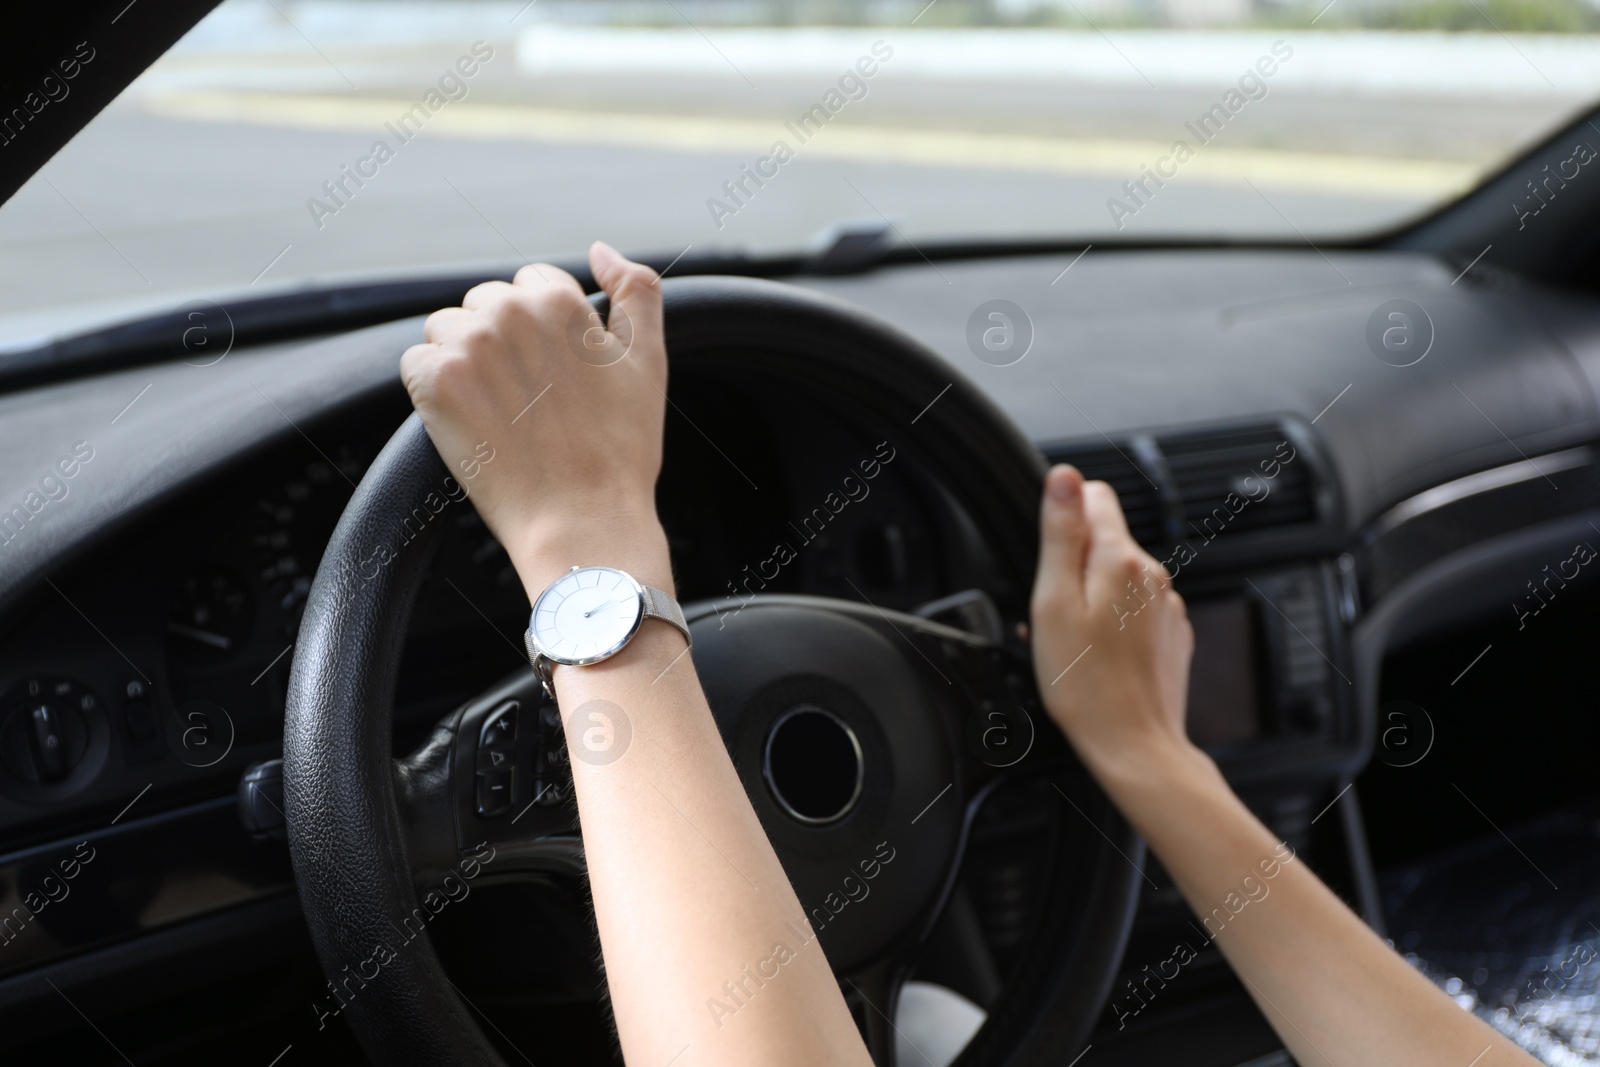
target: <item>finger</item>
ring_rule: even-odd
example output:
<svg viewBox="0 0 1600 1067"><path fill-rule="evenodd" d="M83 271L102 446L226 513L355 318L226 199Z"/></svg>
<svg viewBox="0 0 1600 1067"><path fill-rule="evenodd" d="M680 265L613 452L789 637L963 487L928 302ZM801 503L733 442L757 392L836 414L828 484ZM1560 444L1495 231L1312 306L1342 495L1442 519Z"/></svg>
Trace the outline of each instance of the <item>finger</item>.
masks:
<svg viewBox="0 0 1600 1067"><path fill-rule="evenodd" d="M1115 492L1110 485L1102 481L1085 483L1083 508L1090 538L1086 568L1093 571L1105 565L1106 561L1115 561L1126 557L1128 552L1137 548L1134 542Z"/></svg>
<svg viewBox="0 0 1600 1067"><path fill-rule="evenodd" d="M604 242L595 241L590 250L590 264L597 284L609 295L613 311L608 327L629 348L639 337L660 337L662 332L662 302L659 275L649 267L629 260Z"/></svg>
<svg viewBox="0 0 1600 1067"><path fill-rule="evenodd" d="M1085 484L1080 471L1069 465L1057 465L1048 472L1041 507L1039 584L1046 587L1057 586L1075 602L1082 602L1085 564L1091 533L1085 509Z"/></svg>
<svg viewBox="0 0 1600 1067"><path fill-rule="evenodd" d="M475 314L462 307L440 309L430 315L424 323L424 336L427 341L434 344L443 343L455 335L467 324L475 320Z"/></svg>
<svg viewBox="0 0 1600 1067"><path fill-rule="evenodd" d="M1114 490L1105 482L1087 483L1084 491L1086 520L1090 529L1090 541L1085 570L1090 597L1119 597L1131 584L1157 592L1169 585L1165 569L1139 545L1132 535Z"/></svg>
<svg viewBox="0 0 1600 1067"><path fill-rule="evenodd" d="M402 355L400 362L400 372L404 386L415 402L424 375L438 351L438 346L431 343L419 343L408 348Z"/></svg>
<svg viewBox="0 0 1600 1067"><path fill-rule="evenodd" d="M1093 533L1097 540L1132 540L1126 518L1114 489L1103 480L1085 483L1085 512Z"/></svg>
<svg viewBox="0 0 1600 1067"><path fill-rule="evenodd" d="M504 297L515 291L511 284L501 280L491 280L476 285L466 293L462 301L462 307L472 310L482 307L494 299Z"/></svg>
<svg viewBox="0 0 1600 1067"><path fill-rule="evenodd" d="M530 263L518 269L513 284L519 288L538 289L552 288L556 289L569 288L575 291L581 296L582 288L573 276L561 268L549 263Z"/></svg>

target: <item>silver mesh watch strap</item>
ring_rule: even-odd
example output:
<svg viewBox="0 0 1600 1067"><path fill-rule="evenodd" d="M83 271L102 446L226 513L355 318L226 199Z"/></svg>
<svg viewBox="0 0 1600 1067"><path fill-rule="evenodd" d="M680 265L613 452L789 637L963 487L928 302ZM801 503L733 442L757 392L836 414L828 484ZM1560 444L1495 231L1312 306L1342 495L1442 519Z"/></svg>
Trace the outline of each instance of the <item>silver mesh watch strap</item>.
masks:
<svg viewBox="0 0 1600 1067"><path fill-rule="evenodd" d="M669 623L678 629L692 648L692 636L681 608L675 598L661 590L642 585L643 601L643 618L657 618Z"/></svg>

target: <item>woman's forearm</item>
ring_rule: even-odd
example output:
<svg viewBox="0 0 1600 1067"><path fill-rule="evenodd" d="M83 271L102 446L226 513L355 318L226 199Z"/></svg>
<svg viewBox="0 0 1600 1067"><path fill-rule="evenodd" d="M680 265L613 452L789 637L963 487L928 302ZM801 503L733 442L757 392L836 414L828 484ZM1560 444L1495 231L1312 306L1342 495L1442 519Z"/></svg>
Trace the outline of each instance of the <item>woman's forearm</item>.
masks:
<svg viewBox="0 0 1600 1067"><path fill-rule="evenodd" d="M748 800L710 712L683 636L667 624L647 621L624 651L599 665L555 668L553 677L567 734L590 883L613 1010L627 1063L659 1067L676 1060L684 1064L867 1064L864 1048L819 944ZM571 564L620 566L645 584L672 591L664 542L657 531L607 544L593 536L564 552L546 548L518 567L528 578L530 597Z"/></svg>
<svg viewBox="0 0 1600 1067"><path fill-rule="evenodd" d="M1473 1015L1464 1012L1395 954L1244 806L1211 760L1188 740L1184 727L1185 702L1194 638L1185 607L1163 566L1134 542L1112 488L1065 466L1051 470L1041 510L1041 555L1031 608L1035 667L1045 705L1107 793L1159 857L1223 954L1299 1063L1351 1067L1530 1067L1536 1062ZM1134 590L1146 603L1134 619L1116 609Z"/></svg>
<svg viewBox="0 0 1600 1067"><path fill-rule="evenodd" d="M1192 746L1168 745L1136 758L1129 754L1097 769L1097 775L1125 816L1144 837L1271 1024L1300 1063L1358 1067L1529 1067L1537 1062L1478 1018L1461 1009L1385 944L1281 841L1245 808L1211 760Z"/></svg>

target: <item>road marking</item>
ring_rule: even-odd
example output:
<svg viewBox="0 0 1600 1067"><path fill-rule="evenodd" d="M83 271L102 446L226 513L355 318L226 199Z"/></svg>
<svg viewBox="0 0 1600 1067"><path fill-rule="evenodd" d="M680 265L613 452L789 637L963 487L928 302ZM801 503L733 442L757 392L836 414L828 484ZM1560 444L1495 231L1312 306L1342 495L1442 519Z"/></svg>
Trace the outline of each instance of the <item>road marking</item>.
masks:
<svg viewBox="0 0 1600 1067"><path fill-rule="evenodd" d="M836 121L803 146L808 157L973 169L981 159L981 169L1124 178L1171 151L1170 142L877 126ZM515 105L461 103L432 116L429 135L481 140L514 140L615 145L704 153L768 153L781 128L768 121L731 117L567 110ZM1332 192L1345 196L1443 198L1470 190L1484 173L1481 165L1464 161L1212 146L1183 164L1185 180L1238 185L1247 180L1278 189ZM368 133L409 109L415 101L222 90L198 90L154 94L143 103L147 111L166 118Z"/></svg>

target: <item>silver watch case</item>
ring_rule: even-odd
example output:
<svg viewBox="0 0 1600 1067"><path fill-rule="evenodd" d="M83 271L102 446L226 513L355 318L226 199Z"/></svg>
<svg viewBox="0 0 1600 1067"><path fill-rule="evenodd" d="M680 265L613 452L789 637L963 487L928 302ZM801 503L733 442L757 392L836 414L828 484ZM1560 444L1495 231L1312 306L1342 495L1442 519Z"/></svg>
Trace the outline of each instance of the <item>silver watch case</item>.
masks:
<svg viewBox="0 0 1600 1067"><path fill-rule="evenodd" d="M555 701L552 677L553 664L581 666L599 663L617 654L630 643L647 618L659 618L675 626L692 646L692 638L680 606L674 598L663 591L643 585L625 571L607 566L575 566L569 569L569 574L587 570L599 570L619 575L635 593L639 610L627 632L613 645L593 655L580 658L570 658L554 655L542 648L534 634L533 621L542 602L559 579L547 586L534 603L530 612L529 624L524 634L525 651L548 696Z"/></svg>

